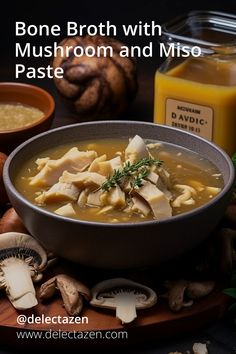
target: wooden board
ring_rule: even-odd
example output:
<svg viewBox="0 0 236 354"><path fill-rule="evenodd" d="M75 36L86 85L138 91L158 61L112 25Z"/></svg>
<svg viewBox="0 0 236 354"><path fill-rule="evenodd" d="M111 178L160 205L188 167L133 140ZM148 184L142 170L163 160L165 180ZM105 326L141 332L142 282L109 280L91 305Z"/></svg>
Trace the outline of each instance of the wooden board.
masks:
<svg viewBox="0 0 236 354"><path fill-rule="evenodd" d="M115 316L115 311L111 311L92 307L86 302L81 316L88 317L88 323L77 324L71 323L28 323L21 325L17 323L17 316L26 315L30 319L34 316L54 318L54 316L69 317L62 305L62 299L58 296L45 303L40 302L34 309L23 312L17 312L11 305L3 291L0 295L0 341L2 345L18 347L20 342L21 347L26 346L43 346L64 347L73 346L90 347L94 345L107 346L136 344L141 342L150 343L151 340L159 341L181 334L199 329L223 316L226 311L229 298L222 294L222 290L229 285L227 277L219 277L219 271L218 266L219 260L217 252L214 258L217 264L213 263L208 271L198 274L196 267L201 258L205 259L205 253L209 240L205 244L201 244L198 248L183 256L178 260L174 260L155 268L146 268L130 270L101 270L84 267L61 260L55 265L45 271L43 281L45 281L56 274L63 273L73 276L86 284L90 288L100 281L111 278L121 277L129 279L151 287L159 296L159 290L165 279L188 279L192 280L217 279L217 285L213 293L203 299L196 301L192 307L184 309L178 313L171 312L165 299L159 297L156 305L150 309L138 311L138 318L131 324L123 326ZM18 340L16 332L25 332L39 331L44 338L46 331L68 332L81 332L85 333L97 331L101 333L102 338L90 340L86 339L74 340L56 339L52 336L46 340L42 339ZM110 340L105 337L107 331L128 331L128 339ZM217 240L213 233L212 238L213 242L217 244ZM40 288L36 287L37 293Z"/></svg>
<svg viewBox="0 0 236 354"><path fill-rule="evenodd" d="M53 316L69 317L62 305L62 300L58 297L47 303L40 303L35 309L24 312L17 312L11 305L5 296L0 297L0 328L1 344L16 346L20 345L16 335L16 331L42 331L43 335L48 331L84 332L93 331L102 331L102 339L92 340L82 339L69 341L69 346L89 346L96 345L107 346L114 345L114 341L105 339L106 331L119 331L124 330L128 332L128 339L116 340L116 342L125 345L156 339L154 341L170 338L177 334L192 331L201 328L205 325L223 316L226 310L228 298L222 294L221 289L216 289L213 293L204 299L197 301L192 307L184 309L177 314L170 311L166 299L160 299L153 308L139 311L137 319L131 324L124 326L120 322L115 316L115 312L91 307L89 304L85 304L81 317L86 315L88 319L88 324L51 324L43 323L34 324L28 323L21 325L17 323L17 316L24 314L31 320L33 315L53 318ZM68 346L68 341L61 339L56 340L51 338L46 340L33 339L27 340L20 339L21 347L25 345L28 347L35 344L45 346L51 345L56 346Z"/></svg>

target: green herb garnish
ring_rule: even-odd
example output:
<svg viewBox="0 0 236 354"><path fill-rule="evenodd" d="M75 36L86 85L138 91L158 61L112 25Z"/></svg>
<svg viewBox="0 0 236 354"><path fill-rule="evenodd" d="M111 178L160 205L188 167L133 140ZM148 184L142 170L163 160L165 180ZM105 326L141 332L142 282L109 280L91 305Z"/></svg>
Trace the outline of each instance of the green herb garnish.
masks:
<svg viewBox="0 0 236 354"><path fill-rule="evenodd" d="M123 180L127 177L132 177L131 182L132 189L133 188L138 188L142 186L143 180L147 176L150 171L151 170L146 167L156 166L160 167L161 166L163 162L160 160L155 159L151 158L143 158L132 164L129 161L124 164L123 168L118 170L114 170L114 173L102 184L101 189L105 191L109 191L110 189L111 188L122 183Z"/></svg>
<svg viewBox="0 0 236 354"><path fill-rule="evenodd" d="M143 186L143 180L147 177L150 172L150 170L146 168L138 174L131 183L133 189L135 189L139 188Z"/></svg>
<svg viewBox="0 0 236 354"><path fill-rule="evenodd" d="M236 153L234 153L234 155L232 157L232 161L236 171Z"/></svg>

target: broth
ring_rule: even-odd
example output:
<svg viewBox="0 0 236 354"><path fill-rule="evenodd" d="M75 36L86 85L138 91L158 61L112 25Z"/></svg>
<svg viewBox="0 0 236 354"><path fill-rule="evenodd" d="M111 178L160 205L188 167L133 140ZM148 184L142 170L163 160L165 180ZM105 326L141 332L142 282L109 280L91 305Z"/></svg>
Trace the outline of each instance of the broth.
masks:
<svg viewBox="0 0 236 354"><path fill-rule="evenodd" d="M149 146L152 157L163 160L163 166L170 175L174 185L187 185L196 190L194 194L194 204L188 203L175 207L173 201L181 194L180 190L173 188L170 203L174 215L180 214L196 208L206 203L214 197L224 185L222 177L218 170L211 162L199 155L183 148L171 144L163 143L158 144L152 141L144 141ZM48 190L48 188L40 188L29 184L29 179L38 173L37 166L35 162L37 158L50 157L50 159L58 159L64 155L69 149L76 146L80 151L95 150L98 156L105 154L107 155L107 159L111 159L119 155L124 159L124 152L127 145L127 139L99 139L95 141L85 141L67 144L47 150L32 158L23 165L19 171L15 179L15 185L17 189L26 199L35 204L35 198L43 191ZM116 223L121 222L134 222L145 221L155 219L151 213L146 216L135 213L124 212L124 208L108 210L106 213L98 213L99 208L88 206L80 207L76 202L72 204L76 214L74 218L91 221ZM57 202L41 206L52 212L67 203L64 202ZM207 186L213 187L213 189L206 187ZM218 192L214 191L219 188Z"/></svg>
<svg viewBox="0 0 236 354"><path fill-rule="evenodd" d="M19 128L26 127L43 118L44 114L44 113L37 108L26 105L25 105L18 103L0 103L0 130L10 130Z"/></svg>

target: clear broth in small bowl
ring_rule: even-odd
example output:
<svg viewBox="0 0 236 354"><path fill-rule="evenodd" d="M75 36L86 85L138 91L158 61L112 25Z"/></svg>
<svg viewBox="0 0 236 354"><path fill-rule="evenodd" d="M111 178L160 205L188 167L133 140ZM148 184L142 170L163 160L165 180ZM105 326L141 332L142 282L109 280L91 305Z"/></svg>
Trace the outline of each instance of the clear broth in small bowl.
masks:
<svg viewBox="0 0 236 354"><path fill-rule="evenodd" d="M37 108L27 105L15 102L2 102L0 105L0 131L17 129L29 126L43 118L44 114L42 111Z"/></svg>

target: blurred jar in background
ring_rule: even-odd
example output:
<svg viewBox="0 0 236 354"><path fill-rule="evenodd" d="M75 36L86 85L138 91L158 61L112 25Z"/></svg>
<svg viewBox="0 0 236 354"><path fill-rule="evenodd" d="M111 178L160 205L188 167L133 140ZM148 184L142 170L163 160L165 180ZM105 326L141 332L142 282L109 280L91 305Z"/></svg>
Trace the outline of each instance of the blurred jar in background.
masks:
<svg viewBox="0 0 236 354"><path fill-rule="evenodd" d="M185 16L180 17L162 26L162 40L169 55L167 59L156 72L155 81L154 122L182 129L198 135L219 145L231 156L236 150L236 16L217 12L205 11L194 11ZM183 57L186 53L191 55ZM177 56L180 51L180 57ZM200 50L196 51L196 47Z"/></svg>

